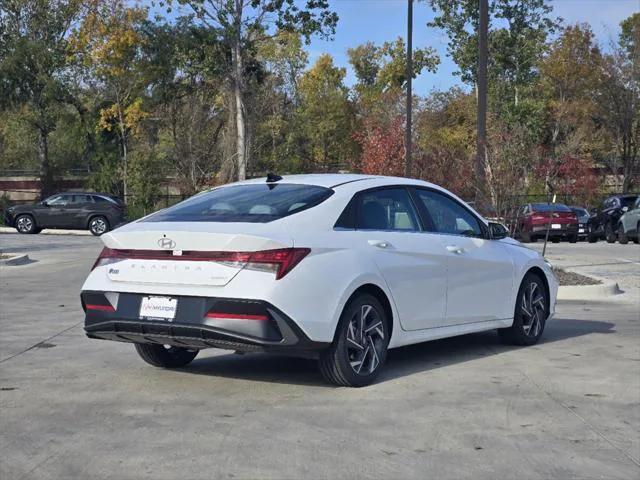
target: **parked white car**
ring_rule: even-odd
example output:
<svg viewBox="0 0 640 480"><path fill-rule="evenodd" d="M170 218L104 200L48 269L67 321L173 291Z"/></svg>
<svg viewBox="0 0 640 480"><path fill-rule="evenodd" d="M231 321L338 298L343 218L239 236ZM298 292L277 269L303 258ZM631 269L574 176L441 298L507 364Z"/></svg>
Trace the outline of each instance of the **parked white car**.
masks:
<svg viewBox="0 0 640 480"><path fill-rule="evenodd" d="M104 248L82 289L81 298L86 313L85 328L88 337L134 343L139 355L150 364L162 367L181 367L194 360L199 350L212 347L241 351L265 351L317 357L324 378L339 385L362 386L371 383L380 372L389 348L496 328L503 340L520 345L536 344L555 308L557 282L548 263L536 252L507 237L505 227L488 222L455 195L435 185L412 179L344 174L319 174L261 178L216 188L103 235Z"/></svg>

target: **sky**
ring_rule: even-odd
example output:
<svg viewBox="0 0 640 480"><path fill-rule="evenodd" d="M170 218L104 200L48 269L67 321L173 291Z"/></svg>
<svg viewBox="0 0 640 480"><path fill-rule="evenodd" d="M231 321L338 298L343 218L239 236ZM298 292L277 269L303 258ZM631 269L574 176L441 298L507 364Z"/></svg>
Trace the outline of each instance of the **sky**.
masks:
<svg viewBox="0 0 640 480"><path fill-rule="evenodd" d="M330 0L331 8L340 16L334 40L313 39L309 47L310 60L312 64L323 52L333 55L336 64L347 69L346 84L353 85L355 77L348 63L347 49L369 41L379 44L406 35L407 0ZM555 15L564 19L566 24L581 23L590 23L598 41L606 47L610 40L616 38L619 31L619 23L633 13L640 11L640 0L551 0ZM435 15L426 2L416 0L414 4L413 43L415 48L431 46L440 54L441 63L436 73L423 73L412 83L415 95L427 95L432 89L444 90L460 83L459 78L453 74L456 70L456 65L446 55L447 39L443 32L426 26Z"/></svg>

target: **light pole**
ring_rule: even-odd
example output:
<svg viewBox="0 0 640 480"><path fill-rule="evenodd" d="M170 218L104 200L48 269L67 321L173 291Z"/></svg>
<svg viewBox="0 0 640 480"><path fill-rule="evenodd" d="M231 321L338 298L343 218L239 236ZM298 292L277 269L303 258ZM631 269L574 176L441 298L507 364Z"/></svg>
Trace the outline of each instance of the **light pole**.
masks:
<svg viewBox="0 0 640 480"><path fill-rule="evenodd" d="M485 169L486 153L486 123L487 101L487 82L488 34L488 0L479 0L478 56L477 81L477 144L476 167L476 206L482 208L486 200L485 196L486 192L486 173Z"/></svg>
<svg viewBox="0 0 640 480"><path fill-rule="evenodd" d="M406 73L407 81L406 104L405 160L405 177L411 177L412 131L412 80L413 70L412 47L413 5L413 0L408 0L407 35L407 50Z"/></svg>

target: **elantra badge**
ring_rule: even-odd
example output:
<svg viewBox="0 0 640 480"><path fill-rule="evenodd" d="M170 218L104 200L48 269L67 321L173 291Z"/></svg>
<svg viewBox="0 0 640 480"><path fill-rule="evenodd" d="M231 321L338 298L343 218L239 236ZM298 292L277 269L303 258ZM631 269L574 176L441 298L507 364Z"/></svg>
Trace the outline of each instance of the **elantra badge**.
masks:
<svg viewBox="0 0 640 480"><path fill-rule="evenodd" d="M159 247L165 249L174 249L176 246L176 242L169 238L164 237L160 239L159 239L157 243L158 243Z"/></svg>

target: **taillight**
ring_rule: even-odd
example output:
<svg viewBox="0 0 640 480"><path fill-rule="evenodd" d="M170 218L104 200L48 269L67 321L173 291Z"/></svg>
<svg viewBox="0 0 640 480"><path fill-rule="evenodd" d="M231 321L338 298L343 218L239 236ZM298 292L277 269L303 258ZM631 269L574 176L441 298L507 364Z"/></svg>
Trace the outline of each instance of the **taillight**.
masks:
<svg viewBox="0 0 640 480"><path fill-rule="evenodd" d="M239 268L244 268L252 270L272 272L276 275L276 280L282 278L294 268L311 250L307 248L289 248L259 251L255 252L218 252L196 251L182 251L178 254L170 250L140 250L112 249L105 247L94 264L92 270L98 267L118 262L127 259L155 260L190 261L209 261Z"/></svg>

